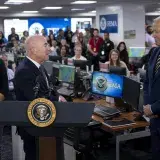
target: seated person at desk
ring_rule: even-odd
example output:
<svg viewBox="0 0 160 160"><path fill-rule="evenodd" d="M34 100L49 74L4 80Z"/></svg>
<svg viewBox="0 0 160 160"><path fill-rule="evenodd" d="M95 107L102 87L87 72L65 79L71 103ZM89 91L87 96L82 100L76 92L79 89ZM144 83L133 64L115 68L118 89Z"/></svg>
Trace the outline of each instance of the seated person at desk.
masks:
<svg viewBox="0 0 160 160"><path fill-rule="evenodd" d="M68 54L66 46L62 46L60 49L60 55L63 59L64 58L68 56Z"/></svg>
<svg viewBox="0 0 160 160"><path fill-rule="evenodd" d="M54 40L52 40L50 47L51 52L50 55L55 56L59 55L58 54L59 47L57 46L57 42Z"/></svg>
<svg viewBox="0 0 160 160"><path fill-rule="evenodd" d="M83 56L82 55L82 46L80 45L76 45L74 49L75 53L75 56L70 59L74 60L88 60Z"/></svg>
<svg viewBox="0 0 160 160"><path fill-rule="evenodd" d="M117 49L120 53L120 60L124 62L128 67L129 65L129 58L127 48L125 42L120 42L117 48Z"/></svg>
<svg viewBox="0 0 160 160"><path fill-rule="evenodd" d="M120 54L118 50L114 49L112 50L111 51L109 55L109 61L108 61L105 63L109 65L107 66L114 66L126 68L128 78L130 75L130 73L126 64L122 61L120 61Z"/></svg>

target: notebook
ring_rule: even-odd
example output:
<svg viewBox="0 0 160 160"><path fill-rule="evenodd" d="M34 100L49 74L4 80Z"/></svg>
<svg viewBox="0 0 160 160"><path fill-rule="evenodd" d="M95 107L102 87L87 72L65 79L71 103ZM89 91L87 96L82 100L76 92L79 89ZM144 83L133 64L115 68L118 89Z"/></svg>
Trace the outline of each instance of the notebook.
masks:
<svg viewBox="0 0 160 160"><path fill-rule="evenodd" d="M120 118L118 119L110 120L106 120L102 123L105 125L109 127L119 127L131 125L135 124L135 122L129 120L124 118Z"/></svg>

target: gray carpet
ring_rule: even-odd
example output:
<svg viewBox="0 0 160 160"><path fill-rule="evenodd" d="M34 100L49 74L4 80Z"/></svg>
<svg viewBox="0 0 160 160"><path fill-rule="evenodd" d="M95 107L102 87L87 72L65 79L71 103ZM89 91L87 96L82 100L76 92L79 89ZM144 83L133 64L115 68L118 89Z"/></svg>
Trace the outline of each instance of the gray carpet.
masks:
<svg viewBox="0 0 160 160"><path fill-rule="evenodd" d="M1 150L2 148L1 156L1 160L12 160L12 142L11 131L11 127L4 127L4 129L2 139Z"/></svg>
<svg viewBox="0 0 160 160"><path fill-rule="evenodd" d="M123 146L121 150L121 160L151 160L151 155L148 153L142 150L139 150L131 149L127 146L125 147ZM11 128L9 127L5 127L4 129L2 141L2 147L1 160L12 160L12 143L11 132ZM115 148L114 144L112 147L108 149L106 148L102 150L102 149L97 152L99 156L98 156L97 160L115 160L115 154L116 156ZM67 157L69 157L69 160L73 160L72 159L69 152L68 154L68 152L67 148L66 149ZM68 146L65 146L66 148ZM66 159L68 160L68 158Z"/></svg>

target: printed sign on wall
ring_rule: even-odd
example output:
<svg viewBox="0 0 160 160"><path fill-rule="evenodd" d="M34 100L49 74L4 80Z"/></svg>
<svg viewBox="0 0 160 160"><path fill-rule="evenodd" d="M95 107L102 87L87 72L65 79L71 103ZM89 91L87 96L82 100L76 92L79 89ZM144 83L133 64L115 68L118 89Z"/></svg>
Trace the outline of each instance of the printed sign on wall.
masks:
<svg viewBox="0 0 160 160"><path fill-rule="evenodd" d="M100 23L99 21L100 25L100 33L107 33L105 32L110 33L118 33L118 14L111 14L109 15L100 15Z"/></svg>

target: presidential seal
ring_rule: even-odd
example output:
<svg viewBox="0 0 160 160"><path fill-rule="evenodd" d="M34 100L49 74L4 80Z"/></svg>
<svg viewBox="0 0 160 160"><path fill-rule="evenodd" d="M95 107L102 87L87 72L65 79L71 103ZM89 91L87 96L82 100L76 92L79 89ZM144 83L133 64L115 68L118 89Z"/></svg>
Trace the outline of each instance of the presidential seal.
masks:
<svg viewBox="0 0 160 160"><path fill-rule="evenodd" d="M51 101L44 98L38 98L31 102L29 106L27 111L28 117L32 124L33 124L38 127L47 127L51 125L55 120L56 116L56 109L54 105Z"/></svg>

